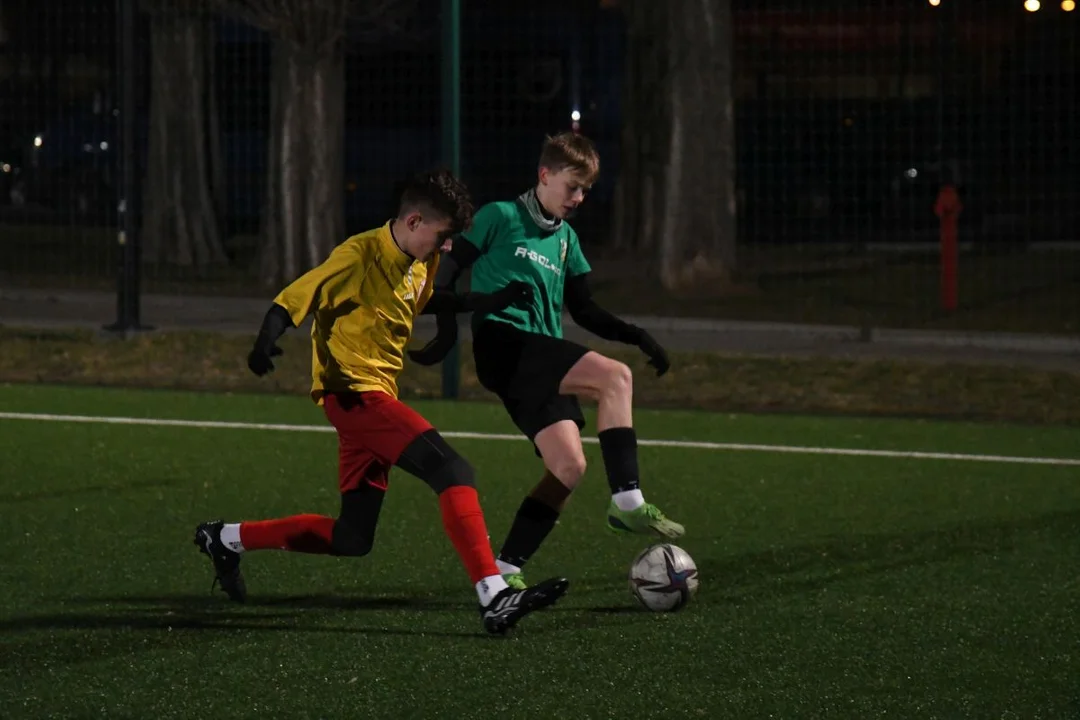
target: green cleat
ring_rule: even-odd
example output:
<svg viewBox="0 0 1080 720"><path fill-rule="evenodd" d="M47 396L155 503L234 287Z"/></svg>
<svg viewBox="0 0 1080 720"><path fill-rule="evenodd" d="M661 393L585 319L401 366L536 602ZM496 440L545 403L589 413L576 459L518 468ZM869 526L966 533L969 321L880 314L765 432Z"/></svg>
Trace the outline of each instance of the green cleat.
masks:
<svg viewBox="0 0 1080 720"><path fill-rule="evenodd" d="M675 539L681 537L685 531L683 526L669 519L654 505L647 503L631 511L621 511L612 500L608 512L607 525L610 530L619 533L654 534L667 539Z"/></svg>
<svg viewBox="0 0 1080 720"><path fill-rule="evenodd" d="M514 590L524 590L528 588L522 573L509 573L502 576L509 587Z"/></svg>

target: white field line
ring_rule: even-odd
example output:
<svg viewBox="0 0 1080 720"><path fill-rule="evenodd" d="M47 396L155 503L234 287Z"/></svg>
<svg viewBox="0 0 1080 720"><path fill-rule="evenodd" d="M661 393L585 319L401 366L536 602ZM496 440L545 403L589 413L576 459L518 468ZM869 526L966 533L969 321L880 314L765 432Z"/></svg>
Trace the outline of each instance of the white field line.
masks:
<svg viewBox="0 0 1080 720"><path fill-rule="evenodd" d="M734 451L905 459L963 461L1005 464L1018 464L1080 467L1080 458L1032 457L934 452L780 445L646 439L638 439L638 445L648 447L662 447L720 451ZM0 412L0 420L127 425L162 427L180 427L202 429L224 429L328 433L335 432L331 426L166 419L155 418ZM496 441L524 441L525 437L515 434L506 434L471 432L440 432L444 437L451 438ZM585 443L597 444L596 438L582 438Z"/></svg>

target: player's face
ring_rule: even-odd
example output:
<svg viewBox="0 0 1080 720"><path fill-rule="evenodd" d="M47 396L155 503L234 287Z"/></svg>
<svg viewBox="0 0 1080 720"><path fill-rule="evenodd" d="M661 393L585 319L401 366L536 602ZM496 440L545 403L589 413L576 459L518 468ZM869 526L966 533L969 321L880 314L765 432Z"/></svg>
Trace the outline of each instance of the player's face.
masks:
<svg viewBox="0 0 1080 720"><path fill-rule="evenodd" d="M547 211L559 219L567 219L572 215L584 200L590 186L585 177L578 171L568 168L553 172L546 168L540 168L540 181L541 201Z"/></svg>
<svg viewBox="0 0 1080 720"><path fill-rule="evenodd" d="M426 218L419 213L416 213L405 220L413 238L410 244L413 256L422 261L427 261L437 252L450 250L452 242L451 222L449 218Z"/></svg>

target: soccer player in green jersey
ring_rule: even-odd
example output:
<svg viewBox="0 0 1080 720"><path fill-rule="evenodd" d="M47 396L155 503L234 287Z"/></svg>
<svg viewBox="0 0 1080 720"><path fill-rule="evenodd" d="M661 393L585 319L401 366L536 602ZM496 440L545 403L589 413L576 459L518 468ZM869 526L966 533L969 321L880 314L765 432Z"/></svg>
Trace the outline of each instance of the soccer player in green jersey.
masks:
<svg viewBox="0 0 1080 720"><path fill-rule="evenodd" d="M607 526L615 532L653 534L670 540L682 536L685 529L644 499L639 483L636 435L632 423L632 373L628 366L562 337L563 304L578 325L604 339L641 347L659 376L670 367L666 352L645 330L621 320L597 305L586 282L591 268L582 251L577 234L567 222L599 174L599 157L591 140L577 134L564 133L546 139L541 152L537 185L513 201L488 203L477 212L472 229L456 239L437 276L436 287L452 288L461 272L471 267L471 291L490 292L516 280L533 288L530 303L472 316L473 350L478 380L500 398L517 427L533 442L547 472L522 503L496 561L510 587L525 587L522 569L553 528L570 495L587 468L580 433L585 423L577 397L583 396L598 402L598 437L612 497L607 514ZM409 355L423 365L440 361L456 341L457 321L451 314L439 314L439 333L426 347Z"/></svg>

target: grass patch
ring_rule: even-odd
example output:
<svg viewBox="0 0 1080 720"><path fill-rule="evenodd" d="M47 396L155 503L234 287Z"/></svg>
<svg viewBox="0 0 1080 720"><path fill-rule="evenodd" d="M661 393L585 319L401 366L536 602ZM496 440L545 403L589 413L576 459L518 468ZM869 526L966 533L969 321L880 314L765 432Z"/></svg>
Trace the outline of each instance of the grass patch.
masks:
<svg viewBox="0 0 1080 720"><path fill-rule="evenodd" d="M672 370L662 379L650 375L638 351L613 344L602 349L635 369L635 404L639 407L695 409L728 412L736 411L936 417L1060 424L1080 424L1080 373L991 365L934 364L910 360L748 357L699 352L674 352ZM290 333L281 340L286 355L276 361L278 370L265 378L256 378L247 370L245 361L251 338L194 332L154 332L127 340L110 339L89 331L46 331L0 328L0 381L184 389L305 395L310 385L310 339L300 333ZM408 366L400 379L402 397L413 399L441 397L441 368ZM467 344L462 348L462 399L491 401L495 398L477 382Z"/></svg>

